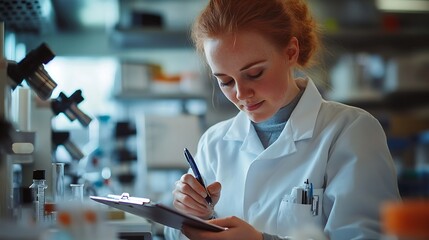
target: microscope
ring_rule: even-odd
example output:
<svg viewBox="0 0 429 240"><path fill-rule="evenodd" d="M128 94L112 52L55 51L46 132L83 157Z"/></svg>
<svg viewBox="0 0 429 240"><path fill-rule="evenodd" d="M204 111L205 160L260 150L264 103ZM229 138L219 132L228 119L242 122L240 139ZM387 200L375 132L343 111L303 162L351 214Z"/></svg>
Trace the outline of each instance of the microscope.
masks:
<svg viewBox="0 0 429 240"><path fill-rule="evenodd" d="M68 97L63 93L61 92L57 98L53 100L52 99L51 106L52 110L56 116L62 112L68 117L70 121L74 121L76 119L85 127L87 127L91 121L92 119L87 115L80 110L77 105L83 101L84 99L82 96L82 92L81 90L77 90L69 97Z"/></svg>
<svg viewBox="0 0 429 240"><path fill-rule="evenodd" d="M47 173L52 172L52 148L63 144L75 160L84 157L77 147L73 145L68 136L61 135L57 142L53 142L51 121L54 116L63 113L73 122L76 118L84 127L88 126L92 119L78 108L78 104L84 100L80 89L68 97L63 92L56 98L50 99L53 91L57 86L43 66L50 62L55 56L48 46L44 43L31 51L19 62L7 60L5 56L4 46L4 23L0 21L0 116L2 129L0 151L0 205L0 219L14 219L14 211L17 203L15 185L13 178L15 165L22 165L22 182L24 186L29 185L32 169L44 169ZM30 89L37 95L36 101L32 101ZM13 104L18 96L18 109L13 109ZM47 174L47 181L52 183L52 175ZM12 125L14 115L17 111L16 124ZM29 88L22 87L24 80ZM2 126L10 126L8 131Z"/></svg>
<svg viewBox="0 0 429 240"><path fill-rule="evenodd" d="M11 107L12 97L12 92L25 80L32 90L42 99L48 99L57 85L44 69L43 64L47 64L55 56L45 43L30 52L23 60L18 63L5 59L3 42L4 36L4 23L0 22L0 37L1 41L0 52L0 115L5 121L10 123L12 119ZM31 155L34 153L35 133L29 130L28 121L19 126L21 129L11 131L11 144L6 144L1 147L5 150L0 153L0 189L2 189L0 196L0 218L4 218L9 219L13 217L14 201L14 196L12 174L12 165L16 163L23 162L28 163L32 161ZM27 111L30 106L27 105L23 115L28 118ZM24 93L23 99L29 96Z"/></svg>

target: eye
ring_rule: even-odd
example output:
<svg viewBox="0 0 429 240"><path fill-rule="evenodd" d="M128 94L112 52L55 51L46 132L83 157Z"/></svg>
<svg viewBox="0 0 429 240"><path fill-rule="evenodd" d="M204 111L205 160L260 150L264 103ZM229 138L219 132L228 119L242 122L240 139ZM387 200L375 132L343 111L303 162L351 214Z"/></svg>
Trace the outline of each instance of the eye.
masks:
<svg viewBox="0 0 429 240"><path fill-rule="evenodd" d="M214 77L218 83L220 87L224 87L232 85L234 83L234 79L230 77L226 76L217 76L215 75Z"/></svg>
<svg viewBox="0 0 429 240"><path fill-rule="evenodd" d="M255 73L253 72L249 72L247 75L248 78L254 79L258 78L262 75L264 71L262 70L256 72Z"/></svg>
<svg viewBox="0 0 429 240"><path fill-rule="evenodd" d="M225 81L218 80L219 84L221 87L225 87L233 84L233 80Z"/></svg>

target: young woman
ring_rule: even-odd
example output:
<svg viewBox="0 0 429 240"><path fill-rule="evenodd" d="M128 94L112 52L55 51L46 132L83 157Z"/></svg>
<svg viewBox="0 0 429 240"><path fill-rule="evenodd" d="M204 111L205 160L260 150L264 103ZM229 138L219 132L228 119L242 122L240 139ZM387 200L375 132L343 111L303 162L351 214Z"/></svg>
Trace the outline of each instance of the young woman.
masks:
<svg viewBox="0 0 429 240"><path fill-rule="evenodd" d="M317 226L329 239L380 239L381 233L379 218L379 208L385 201L400 200L393 162L387 146L384 132L378 121L366 111L323 99L310 77L296 78L294 74L296 69L303 71L309 66L318 47L317 25L314 21L305 2L300 0L211 0L194 23L192 35L197 49L202 53L223 93L240 111L234 118L218 123L207 130L200 140L195 159L202 175L208 185L207 189L212 199L212 204L207 204L207 192L191 174L186 174L177 182L173 192L175 209L206 219L216 218L211 222L229 228L225 232L215 233L184 227L182 232L167 228L165 232L167 239L176 239L183 234L192 239L282 239L308 226Z"/></svg>

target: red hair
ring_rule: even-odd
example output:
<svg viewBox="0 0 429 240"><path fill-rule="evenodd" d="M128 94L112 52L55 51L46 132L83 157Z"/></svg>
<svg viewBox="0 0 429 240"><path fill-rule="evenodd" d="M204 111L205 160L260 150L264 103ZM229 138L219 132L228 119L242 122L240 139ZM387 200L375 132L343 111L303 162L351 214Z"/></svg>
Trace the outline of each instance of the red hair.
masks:
<svg viewBox="0 0 429 240"><path fill-rule="evenodd" d="M206 7L197 18L192 28L192 38L196 47L199 52L203 53L203 43L205 39L216 37L226 34L236 34L242 31L254 31L259 33L266 37L277 47L282 48L286 46L292 37L296 37L299 43L300 51L298 59L298 64L302 67L309 65L312 58L319 46L318 27L312 16L306 3L302 0L211 0Z"/></svg>

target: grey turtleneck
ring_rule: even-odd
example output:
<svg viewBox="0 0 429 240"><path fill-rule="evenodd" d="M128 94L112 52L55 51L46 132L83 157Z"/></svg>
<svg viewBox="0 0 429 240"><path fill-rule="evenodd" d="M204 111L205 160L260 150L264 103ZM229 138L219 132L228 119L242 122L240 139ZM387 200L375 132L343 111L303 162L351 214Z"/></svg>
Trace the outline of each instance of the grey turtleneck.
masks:
<svg viewBox="0 0 429 240"><path fill-rule="evenodd" d="M265 149L269 147L273 143L277 140L280 134L284 128L293 111L298 103L304 91L302 88L295 98L287 105L283 107L273 116L269 119L263 122L257 123L252 123L258 135L261 142Z"/></svg>

